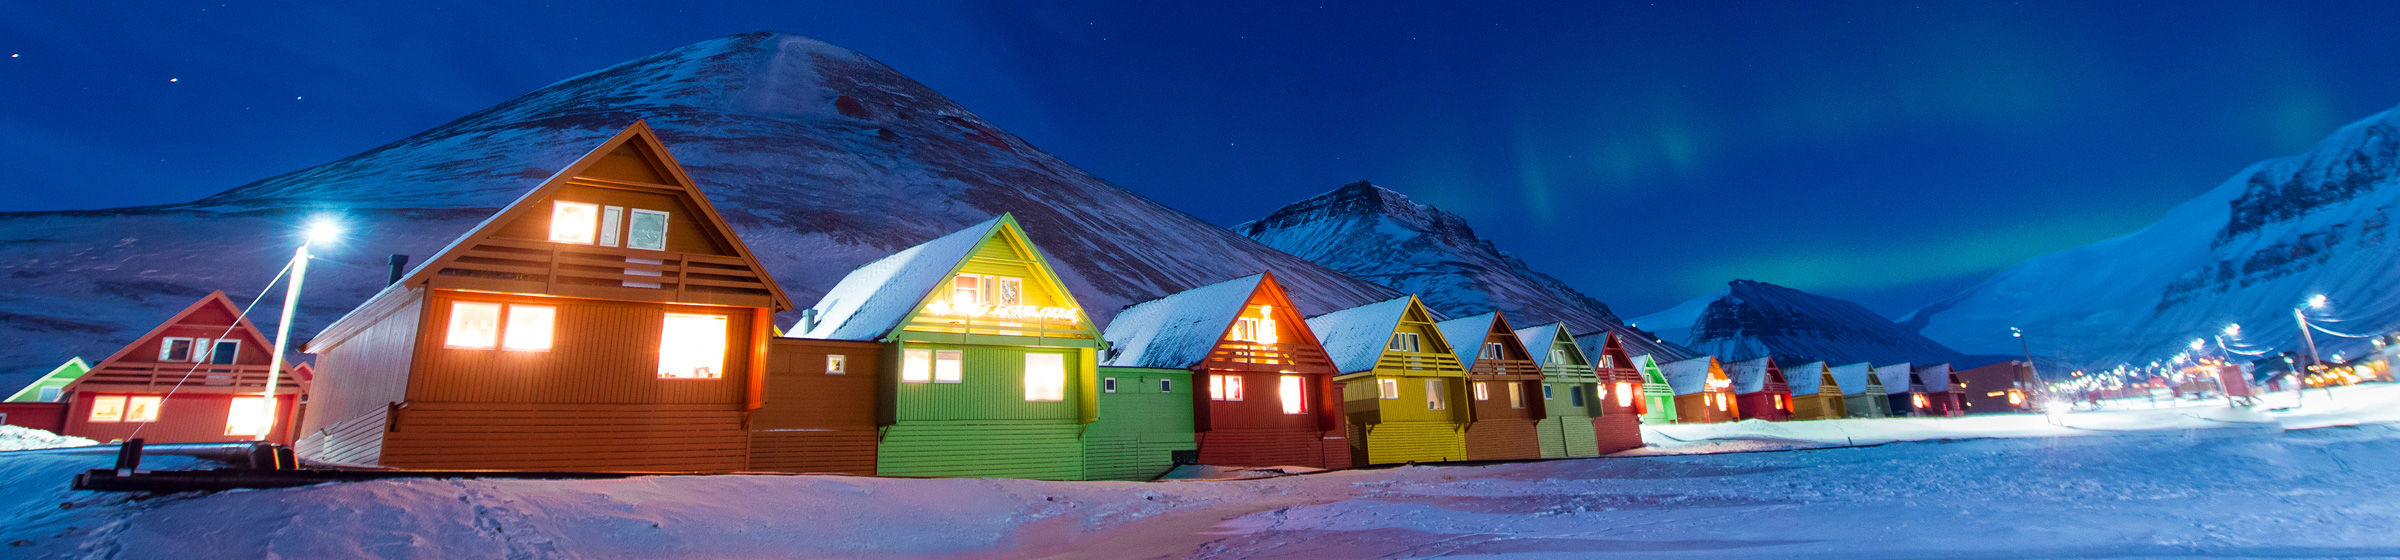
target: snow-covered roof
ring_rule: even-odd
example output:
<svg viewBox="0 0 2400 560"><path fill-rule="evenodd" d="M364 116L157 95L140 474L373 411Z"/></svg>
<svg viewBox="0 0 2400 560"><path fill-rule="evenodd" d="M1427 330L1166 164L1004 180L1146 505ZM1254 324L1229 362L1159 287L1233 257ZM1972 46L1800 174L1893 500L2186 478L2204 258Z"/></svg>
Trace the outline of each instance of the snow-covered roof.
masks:
<svg viewBox="0 0 2400 560"><path fill-rule="evenodd" d="M1771 358L1762 357L1742 361L1727 363L1722 366L1733 385L1734 393L1739 394L1755 393L1765 390Z"/></svg>
<svg viewBox="0 0 2400 560"><path fill-rule="evenodd" d="M1113 319L1104 332L1104 338L1111 345L1100 365L1119 367L1187 368L1204 360L1239 316L1265 276L1255 274L1240 278L1199 287L1127 307Z"/></svg>
<svg viewBox="0 0 2400 560"><path fill-rule="evenodd" d="M1783 373L1788 385L1791 395L1796 396L1818 395L1822 390L1821 383L1828 367L1827 363L1820 361L1783 368Z"/></svg>
<svg viewBox="0 0 2400 560"><path fill-rule="evenodd" d="M1874 368L1867 362L1856 363L1831 367L1831 373L1845 395L1864 395L1868 390L1868 379Z"/></svg>
<svg viewBox="0 0 2400 560"><path fill-rule="evenodd" d="M1655 371L1663 382L1663 371L1659 371L1659 365L1651 354L1642 354L1629 357L1631 367L1643 375L1644 382L1652 382L1651 375Z"/></svg>
<svg viewBox="0 0 2400 560"><path fill-rule="evenodd" d="M1473 368L1494 322L1498 316L1496 311L1437 323L1436 327L1440 330L1445 340L1449 341L1462 366L1469 369Z"/></svg>
<svg viewBox="0 0 2400 560"><path fill-rule="evenodd" d="M1414 296L1403 296L1398 298L1329 313L1308 319L1307 324L1318 337L1323 347L1343 374L1373 370Z"/></svg>
<svg viewBox="0 0 2400 560"><path fill-rule="evenodd" d="M1549 366L1550 350L1556 343L1559 335L1565 327L1563 323L1552 323L1550 324L1518 329L1514 333L1525 345L1537 367L1545 367ZM1578 357L1582 357L1579 346L1573 353ZM1587 364L1591 362L1588 357L1584 357ZM1578 346L1570 343L1570 347ZM1573 341L1571 335L1568 340Z"/></svg>
<svg viewBox="0 0 2400 560"><path fill-rule="evenodd" d="M811 308L817 319L812 328L804 324L799 337L842 340L877 340L893 330L985 239L1009 216L1003 215L909 248L861 266L850 273Z"/></svg>
<svg viewBox="0 0 2400 560"><path fill-rule="evenodd" d="M1677 395L1697 394L1706 391L1711 365L1715 362L1714 358L1705 356L1658 365L1660 369Z"/></svg>
<svg viewBox="0 0 2400 560"><path fill-rule="evenodd" d="M1909 363L1903 362L1876 367L1872 370L1876 377L1881 380L1888 394L1893 395L1905 394L1911 392L1911 380L1912 367Z"/></svg>
<svg viewBox="0 0 2400 560"><path fill-rule="evenodd" d="M1944 363L1919 367L1913 369L1928 391L1937 392L1948 391L1950 387L1951 364Z"/></svg>

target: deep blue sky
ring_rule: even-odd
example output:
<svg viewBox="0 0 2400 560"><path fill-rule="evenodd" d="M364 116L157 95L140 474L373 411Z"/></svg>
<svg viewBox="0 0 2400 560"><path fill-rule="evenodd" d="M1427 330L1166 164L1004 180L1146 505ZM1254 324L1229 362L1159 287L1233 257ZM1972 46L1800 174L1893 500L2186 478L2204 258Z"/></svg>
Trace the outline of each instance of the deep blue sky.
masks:
<svg viewBox="0 0 2400 560"><path fill-rule="evenodd" d="M90 208L180 202L392 141L572 75L710 37L756 30L796 32L864 52L947 94L995 123L1108 180L1224 226L1354 180L1369 179L1466 216L1485 237L1632 317L1748 277L1855 300L1893 316L1960 290L2010 263L2133 231L2257 159L2301 151L2339 125L2400 104L2400 2L1761 3L1342 5L1164 8L1145 2L1025 2L1023 7L902 3L614 4L321 6L316 3L19 2L0 9L0 210Z"/></svg>

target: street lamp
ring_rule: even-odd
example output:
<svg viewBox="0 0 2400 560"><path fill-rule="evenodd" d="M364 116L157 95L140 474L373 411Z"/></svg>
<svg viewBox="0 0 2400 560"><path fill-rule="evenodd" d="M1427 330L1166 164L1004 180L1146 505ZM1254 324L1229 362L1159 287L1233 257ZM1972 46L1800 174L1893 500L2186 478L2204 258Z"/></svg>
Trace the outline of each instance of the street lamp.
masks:
<svg viewBox="0 0 2400 560"><path fill-rule="evenodd" d="M2033 393L2035 388L2039 386L2039 377L2034 364L2033 358L2030 352L2029 344L2020 328L2011 326L2010 329L2012 337L2019 340L2025 359L2026 367L2023 374L2018 382L2023 392ZM2045 403L2034 403L2038 407Z"/></svg>
<svg viewBox="0 0 2400 560"><path fill-rule="evenodd" d="M2308 352L2309 359L2306 364L2293 371L2296 387L2296 404L2304 398L2307 373L2306 368L2315 366L2320 360L2317 349L2313 342L2312 327L2306 314L2307 309L2322 309L2328 305L2328 297L2322 294L2315 294L2306 299L2304 306L2294 308L2293 313L2303 339L2304 347Z"/></svg>
<svg viewBox="0 0 2400 560"><path fill-rule="evenodd" d="M262 396L264 404L261 408L266 417L256 438L263 441L271 435L277 422L277 394L284 362L284 353L311 254L310 247L316 244L331 244L337 241L344 230L339 222L331 217L319 216L311 220L304 231L304 241L296 249L290 265L290 275L273 345L267 382Z"/></svg>

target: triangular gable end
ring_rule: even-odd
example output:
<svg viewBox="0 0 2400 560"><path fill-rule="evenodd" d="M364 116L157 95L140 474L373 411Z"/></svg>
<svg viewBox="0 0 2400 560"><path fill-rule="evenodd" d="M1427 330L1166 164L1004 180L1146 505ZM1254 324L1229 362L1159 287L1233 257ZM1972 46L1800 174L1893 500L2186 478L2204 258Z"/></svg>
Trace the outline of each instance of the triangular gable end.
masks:
<svg viewBox="0 0 2400 560"><path fill-rule="evenodd" d="M1323 363L1327 369L1335 369L1330 356L1321 345L1306 320L1270 271L1266 271L1233 317L1229 317L1218 331L1229 336L1234 322L1253 305L1270 305L1278 324L1291 326L1294 340L1292 345L1299 355L1293 360L1303 363ZM1221 335L1216 347L1211 353L1221 352L1230 341Z"/></svg>
<svg viewBox="0 0 2400 560"><path fill-rule="evenodd" d="M1426 333L1431 340L1429 347L1420 349L1426 353L1455 354L1455 348L1437 326L1439 321L1434 318L1430 310L1413 294L1408 297L1408 303L1399 322L1417 322L1427 326Z"/></svg>
<svg viewBox="0 0 2400 560"><path fill-rule="evenodd" d="M1602 351L1604 356L1609 357L1609 363L1616 364L1626 364L1618 367L1640 369L1634 358L1628 354L1615 332L1611 331L1605 335ZM1657 378L1656 372L1648 372L1645 377ZM1647 382L1664 383L1663 379L1651 379ZM1655 370L1655 364L1650 369Z"/></svg>
<svg viewBox="0 0 2400 560"><path fill-rule="evenodd" d="M494 241L495 234L531 221L546 224L551 209L539 202L550 200L569 185L652 195L668 195L697 217L698 230L713 247L732 256L710 258L708 263L683 265L724 279L700 278L691 285L765 293L765 306L781 312L794 306L780 286L769 277L766 267L751 252L644 121L638 121L542 182L408 273L399 285L424 286L442 271L458 264L460 259ZM627 255L635 259L647 255Z"/></svg>
<svg viewBox="0 0 2400 560"><path fill-rule="evenodd" d="M30 382L13 394L0 402L39 402L39 388L48 382L63 381L71 382L89 371L91 367L79 357L71 357L68 361ZM62 392L65 384L61 384Z"/></svg>
<svg viewBox="0 0 2400 560"><path fill-rule="evenodd" d="M1044 255L1023 231L1011 214L1003 214L964 257L955 262L882 340L896 340L905 331L917 336L936 333L962 335L993 334L984 331L1026 333L1012 336L1035 336L1046 339L1056 339L1059 346L1104 347L1103 335L1052 268ZM1023 287L1027 295L1040 290L1052 305L1034 306L1032 322L1010 321L1014 327L985 327L975 323L984 319L955 305L936 306L951 303L945 297L951 290L950 281L978 262L1022 263L1028 270L1025 280L1032 285ZM1070 317L1074 328L1063 331L1045 328L1039 324Z"/></svg>
<svg viewBox="0 0 2400 560"><path fill-rule="evenodd" d="M255 355L249 352L271 351L270 340L243 315L240 309L221 291L213 291L91 367L90 370L109 370L118 363L127 361L142 362L137 356L154 356L168 331L179 326L196 326L210 328L213 338L234 337L241 342L243 355ZM66 386L65 392L71 392L96 376L85 374Z"/></svg>
<svg viewBox="0 0 2400 560"><path fill-rule="evenodd" d="M1529 345L1527 349L1529 356L1542 366L1550 366L1549 351L1557 349L1562 345L1567 349L1571 364L1577 366L1590 366L1592 362L1562 323L1554 323L1550 325L1531 327L1517 331L1520 340L1525 340L1525 333L1539 331L1549 333L1550 341L1544 346L1545 352L1532 353Z"/></svg>

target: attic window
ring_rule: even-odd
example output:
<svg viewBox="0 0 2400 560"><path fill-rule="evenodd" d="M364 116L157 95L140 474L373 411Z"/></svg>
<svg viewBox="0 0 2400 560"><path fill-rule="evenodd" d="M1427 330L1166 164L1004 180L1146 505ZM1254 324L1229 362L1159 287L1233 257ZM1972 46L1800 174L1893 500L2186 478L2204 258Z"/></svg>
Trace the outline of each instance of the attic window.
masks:
<svg viewBox="0 0 2400 560"><path fill-rule="evenodd" d="M1391 351L1408 352L1421 352L1420 338L1417 333L1400 332L1402 333L1395 333L1389 342L1387 349Z"/></svg>
<svg viewBox="0 0 2400 560"><path fill-rule="evenodd" d="M987 305L994 306L1016 306L1022 304L1022 278L977 274L961 274L954 277L952 289L952 305L969 306Z"/></svg>
<svg viewBox="0 0 2400 560"><path fill-rule="evenodd" d="M1553 348L1549 354L1549 361L1553 363L1566 363L1568 360L1568 352L1562 348Z"/></svg>
<svg viewBox="0 0 2400 560"><path fill-rule="evenodd" d="M665 251L669 213L662 211L601 205L583 202L555 201L553 207L549 236L551 242L618 247L620 234L625 248Z"/></svg>
<svg viewBox="0 0 2400 560"><path fill-rule="evenodd" d="M206 362L214 364L235 364L239 355L241 342L237 339L216 339L210 345L210 349L206 357Z"/></svg>
<svg viewBox="0 0 2400 560"><path fill-rule="evenodd" d="M643 209L631 209L625 235L625 248L659 251L665 251L669 213Z"/></svg>
<svg viewBox="0 0 2400 560"><path fill-rule="evenodd" d="M595 234L599 227L600 209L599 205L588 203L560 201L554 203L550 226L549 240L554 242L592 245L595 241Z"/></svg>
<svg viewBox="0 0 2400 560"><path fill-rule="evenodd" d="M193 361L194 354L197 347L195 339L186 337L167 337L163 339L159 356L159 361L180 363Z"/></svg>
<svg viewBox="0 0 2400 560"><path fill-rule="evenodd" d="M54 386L46 386L39 389L37 400L44 402L54 402L59 401L63 387Z"/></svg>
<svg viewBox="0 0 2400 560"><path fill-rule="evenodd" d="M1502 357L1502 345L1497 342L1485 342L1478 357L1480 359L1498 359Z"/></svg>
<svg viewBox="0 0 2400 560"><path fill-rule="evenodd" d="M1236 341L1253 342L1265 344L1273 344L1278 342L1278 335L1275 322L1272 318L1272 306L1262 306L1254 307L1258 317L1238 317L1227 338Z"/></svg>

